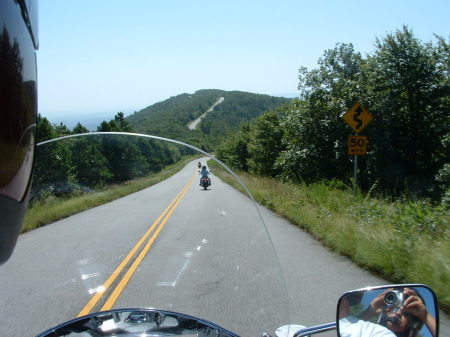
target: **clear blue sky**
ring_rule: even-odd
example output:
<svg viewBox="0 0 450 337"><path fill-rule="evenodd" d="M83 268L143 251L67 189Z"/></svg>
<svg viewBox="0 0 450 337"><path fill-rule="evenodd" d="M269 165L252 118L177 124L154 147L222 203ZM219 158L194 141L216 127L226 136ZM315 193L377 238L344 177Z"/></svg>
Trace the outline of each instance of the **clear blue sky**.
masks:
<svg viewBox="0 0 450 337"><path fill-rule="evenodd" d="M433 40L433 33L446 37L450 35L450 0L409 0L355 1L336 0L248 1L243 0L209 1L183 0L40 0L40 49L38 53L39 91L39 112L48 117L67 115L83 115L110 112L112 117L118 111L129 113L181 93L212 88L228 90L239 90L276 95L297 92L299 66L314 68L318 59L326 49L333 48L337 42L353 43L356 50L365 55L372 52L376 37L382 37L406 24L423 41Z"/></svg>

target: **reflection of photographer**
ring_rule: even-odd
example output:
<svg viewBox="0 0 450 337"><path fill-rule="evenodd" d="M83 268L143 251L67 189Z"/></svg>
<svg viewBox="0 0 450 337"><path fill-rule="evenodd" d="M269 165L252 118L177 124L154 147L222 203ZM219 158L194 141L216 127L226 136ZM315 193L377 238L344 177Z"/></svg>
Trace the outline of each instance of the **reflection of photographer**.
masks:
<svg viewBox="0 0 450 337"><path fill-rule="evenodd" d="M341 300L339 308L339 335L342 337L396 337L395 334L384 326L367 321L356 317L351 314L350 306L360 305L363 294L361 291L357 293L351 294L344 296Z"/></svg>
<svg viewBox="0 0 450 337"><path fill-rule="evenodd" d="M415 291L406 287L403 291L395 290L388 290L380 294L373 300L368 308L359 318L368 319L377 315L379 316L378 323L386 327L395 333L397 337L414 337L421 328L425 324L433 336L436 337L436 321L427 310L423 300Z"/></svg>

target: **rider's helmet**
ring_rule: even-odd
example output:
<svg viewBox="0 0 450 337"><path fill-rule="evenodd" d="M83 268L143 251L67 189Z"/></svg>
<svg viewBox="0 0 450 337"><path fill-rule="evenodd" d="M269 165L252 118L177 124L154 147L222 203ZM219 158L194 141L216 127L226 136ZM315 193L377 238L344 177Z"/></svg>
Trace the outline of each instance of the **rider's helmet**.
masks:
<svg viewBox="0 0 450 337"><path fill-rule="evenodd" d="M1 0L0 6L0 149L0 264L5 262L10 256L15 246L28 203L34 157L37 107L37 75L35 51L38 47L37 30L37 0Z"/></svg>
<svg viewBox="0 0 450 337"><path fill-rule="evenodd" d="M206 166L203 166L202 169L205 170L206 170Z"/></svg>

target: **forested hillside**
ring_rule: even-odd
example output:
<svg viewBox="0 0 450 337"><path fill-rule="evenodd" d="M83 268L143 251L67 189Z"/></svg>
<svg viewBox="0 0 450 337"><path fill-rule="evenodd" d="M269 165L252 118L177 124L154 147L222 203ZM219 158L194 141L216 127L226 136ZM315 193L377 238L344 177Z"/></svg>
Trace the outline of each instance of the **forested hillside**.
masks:
<svg viewBox="0 0 450 337"><path fill-rule="evenodd" d="M69 195L85 189L119 183L148 175L176 162L190 151L167 144L129 137L104 137L71 139L46 146L38 149L33 192L33 198L40 198L43 192L46 198L50 195ZM225 137L226 133L237 131L241 122L247 122L291 100L287 99L242 92L229 92L221 90L200 90L193 94L182 94L153 105L126 118L122 112L117 113L111 121L102 121L96 131L107 132L131 132L155 135L183 141L210 151ZM90 132L80 122L71 130L64 124L53 124L47 118L39 116L37 126L38 142L58 137ZM222 96L224 102L211 111L195 130L190 130L187 125L205 112ZM56 180L61 188L52 185L50 193L49 186ZM51 170L52 176L46 173Z"/></svg>
<svg viewBox="0 0 450 337"><path fill-rule="evenodd" d="M230 137L220 148L219 157L233 167L259 174L280 177L287 181L311 183L324 180L337 180L351 185L353 176L353 156L347 155L347 136L354 134L340 116L356 102L361 102L374 117L374 121L361 133L368 137L368 155L359 156L358 167L359 186L363 191L378 192L391 196L427 197L450 204L450 41L438 36L434 42L421 42L406 26L399 30L375 41L375 52L365 57L355 50L352 44L339 43L332 49L326 50L318 62L318 68L309 70L301 66L299 73L299 88L302 99L259 117L254 125L243 125L239 133Z"/></svg>
<svg viewBox="0 0 450 337"><path fill-rule="evenodd" d="M221 141L227 133L238 131L240 123L250 121L265 112L287 103L291 99L236 91L227 91L212 89L198 90L193 94L181 94L150 106L127 117L126 119L136 132L155 135L183 141L210 151ZM213 112L207 114L195 130L190 130L187 125L208 110L220 97L224 98L223 103L217 105Z"/></svg>
<svg viewBox="0 0 450 337"><path fill-rule="evenodd" d="M32 201L42 200L55 197L67 197L81 194L110 185L122 183L134 179L151 175L178 161L185 155L193 154L189 149L164 142L140 137L112 135L91 135L86 137L76 137L47 144L37 147L32 194ZM76 135L90 132L80 123L70 131L64 124L56 125L51 123L47 118L39 116L37 123L37 143L47 140L70 135ZM119 112L111 121L103 121L96 130L102 132L134 132L132 128L124 118L123 113Z"/></svg>

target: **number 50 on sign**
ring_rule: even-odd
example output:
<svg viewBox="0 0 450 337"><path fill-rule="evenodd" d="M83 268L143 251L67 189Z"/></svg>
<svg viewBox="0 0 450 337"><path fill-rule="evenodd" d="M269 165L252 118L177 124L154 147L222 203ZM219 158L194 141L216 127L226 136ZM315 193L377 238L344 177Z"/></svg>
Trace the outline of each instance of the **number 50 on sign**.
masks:
<svg viewBox="0 0 450 337"><path fill-rule="evenodd" d="M349 136L348 139L348 154L351 155L366 155L367 153L367 143L368 141L367 136Z"/></svg>

